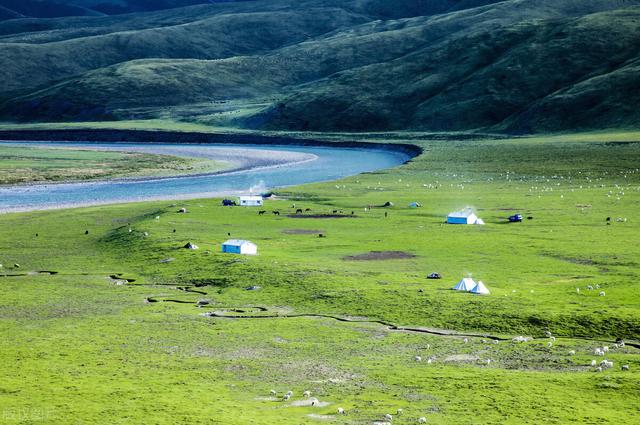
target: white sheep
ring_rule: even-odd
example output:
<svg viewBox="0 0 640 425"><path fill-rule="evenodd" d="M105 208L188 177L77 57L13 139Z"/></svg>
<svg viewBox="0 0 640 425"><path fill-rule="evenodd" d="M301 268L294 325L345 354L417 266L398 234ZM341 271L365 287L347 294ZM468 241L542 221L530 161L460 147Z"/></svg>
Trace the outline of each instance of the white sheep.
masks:
<svg viewBox="0 0 640 425"><path fill-rule="evenodd" d="M596 372L602 372L603 370L603 368L601 367L597 367L596 370Z"/></svg>
<svg viewBox="0 0 640 425"><path fill-rule="evenodd" d="M545 336L547 337L551 337L552 335L552 333L551 332L547 330L546 332L545 330Z"/></svg>
<svg viewBox="0 0 640 425"><path fill-rule="evenodd" d="M607 346L603 346L602 349L602 351L606 353L607 352L609 352L609 347Z"/></svg>
<svg viewBox="0 0 640 425"><path fill-rule="evenodd" d="M285 394L282 399L284 400L282 401L288 401L290 399L291 395L287 394Z"/></svg>
<svg viewBox="0 0 640 425"><path fill-rule="evenodd" d="M271 390L270 393L271 396L274 396L278 393L274 390Z"/></svg>
<svg viewBox="0 0 640 425"><path fill-rule="evenodd" d="M555 342L556 340L557 339L553 336L550 336L550 340Z"/></svg>
<svg viewBox="0 0 640 425"><path fill-rule="evenodd" d="M307 390L308 391L304 391L303 396L309 398L311 396L311 392Z"/></svg>
<svg viewBox="0 0 640 425"><path fill-rule="evenodd" d="M578 286L576 289L577 294L578 293L580 293L580 289Z"/></svg>
<svg viewBox="0 0 640 425"><path fill-rule="evenodd" d="M626 364L621 366L621 370L625 371L629 371L629 366L630 365Z"/></svg>
<svg viewBox="0 0 640 425"><path fill-rule="evenodd" d="M290 391L287 391L286 395L290 396L289 397L293 396L293 391L289 390Z"/></svg>
<svg viewBox="0 0 640 425"><path fill-rule="evenodd" d="M427 421L426 417L421 417L418 419L418 423L423 424L427 423Z"/></svg>
<svg viewBox="0 0 640 425"><path fill-rule="evenodd" d="M591 366L594 367L597 365L597 362L594 358L591 362Z"/></svg>
<svg viewBox="0 0 640 425"><path fill-rule="evenodd" d="M431 357L427 359L427 363L430 364L434 361L433 360Z"/></svg>
<svg viewBox="0 0 640 425"><path fill-rule="evenodd" d="M604 354L604 353L601 348L598 347L594 349L594 354L599 356L603 356Z"/></svg>
<svg viewBox="0 0 640 425"><path fill-rule="evenodd" d="M601 291L599 294L599 296L604 297L606 295L605 291Z"/></svg>
<svg viewBox="0 0 640 425"><path fill-rule="evenodd" d="M499 344L499 341L497 340L493 340L493 344L495 345Z"/></svg>
<svg viewBox="0 0 640 425"><path fill-rule="evenodd" d="M319 400L316 398L310 398L309 401L310 399L311 406L315 406L314 407L319 403Z"/></svg>
<svg viewBox="0 0 640 425"><path fill-rule="evenodd" d="M467 340L469 339L465 337L463 340L463 343L467 344L469 340Z"/></svg>
<svg viewBox="0 0 640 425"><path fill-rule="evenodd" d="M392 421L393 419L392 415L390 414L386 414L384 417L386 421Z"/></svg>
<svg viewBox="0 0 640 425"><path fill-rule="evenodd" d="M482 344L486 344L487 342L487 340L486 339L482 339L481 342Z"/></svg>
<svg viewBox="0 0 640 425"><path fill-rule="evenodd" d="M486 362L487 365L490 365L491 361L491 359L487 359Z"/></svg>
<svg viewBox="0 0 640 425"><path fill-rule="evenodd" d="M403 413L403 409L402 408L398 408L400 409L397 409L396 413L398 416L402 414Z"/></svg>
<svg viewBox="0 0 640 425"><path fill-rule="evenodd" d="M621 348L625 347L625 344L622 340L619 344L620 349Z"/></svg>
<svg viewBox="0 0 640 425"><path fill-rule="evenodd" d="M598 284L596 284L595 287L596 289L600 289L600 285Z"/></svg>
<svg viewBox="0 0 640 425"><path fill-rule="evenodd" d="M592 285L588 285L587 288L589 290L593 290L594 289Z"/></svg>
<svg viewBox="0 0 640 425"><path fill-rule="evenodd" d="M421 362L422 360L421 356L415 356L415 361L417 362Z"/></svg>
<svg viewBox="0 0 640 425"><path fill-rule="evenodd" d="M574 350L570 350L568 354L571 356L575 355L576 353L576 351Z"/></svg>
<svg viewBox="0 0 640 425"><path fill-rule="evenodd" d="M550 340L547 344L548 348L552 348L553 346L553 342L551 341Z"/></svg>
<svg viewBox="0 0 640 425"><path fill-rule="evenodd" d="M346 414L345 413L345 410L344 409L340 407L340 408L337 409L337 414L342 415Z"/></svg>

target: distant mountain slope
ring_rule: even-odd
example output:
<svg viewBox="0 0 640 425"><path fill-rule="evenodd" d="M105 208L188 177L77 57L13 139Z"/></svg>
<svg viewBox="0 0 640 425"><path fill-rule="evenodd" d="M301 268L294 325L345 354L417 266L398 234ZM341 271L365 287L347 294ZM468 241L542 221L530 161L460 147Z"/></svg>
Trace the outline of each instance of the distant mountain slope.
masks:
<svg viewBox="0 0 640 425"><path fill-rule="evenodd" d="M0 0L0 19L8 19L24 17L45 18L51 18L71 16L99 16L104 14L98 11L70 4L65 4L64 1L22 0ZM6 15L2 14L2 10L9 11Z"/></svg>
<svg viewBox="0 0 640 425"><path fill-rule="evenodd" d="M168 117L215 124L267 129L314 130L410 130L452 131L476 129L517 133L574 129L640 126L640 0L511 0L503 1L405 0L267 0L198 6L148 13L106 17L84 17L49 20L17 20L0 23L0 79L8 83L0 91L0 120L93 120Z"/></svg>

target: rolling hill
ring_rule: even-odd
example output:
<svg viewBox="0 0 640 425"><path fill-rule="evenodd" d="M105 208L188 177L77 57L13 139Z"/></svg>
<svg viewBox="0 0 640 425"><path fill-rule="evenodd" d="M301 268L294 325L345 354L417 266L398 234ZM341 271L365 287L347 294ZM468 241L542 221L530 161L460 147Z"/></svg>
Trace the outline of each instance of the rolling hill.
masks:
<svg viewBox="0 0 640 425"><path fill-rule="evenodd" d="M639 56L640 36L640 0L491 1L417 0L400 2L377 0L264 0L247 2L229 2L115 16L44 19L14 19L0 22L0 76L6 83L0 91L0 119L11 121L66 121L165 118L254 129L338 131L399 130L452 131L476 130L521 133L606 128L627 128L640 126Z"/></svg>

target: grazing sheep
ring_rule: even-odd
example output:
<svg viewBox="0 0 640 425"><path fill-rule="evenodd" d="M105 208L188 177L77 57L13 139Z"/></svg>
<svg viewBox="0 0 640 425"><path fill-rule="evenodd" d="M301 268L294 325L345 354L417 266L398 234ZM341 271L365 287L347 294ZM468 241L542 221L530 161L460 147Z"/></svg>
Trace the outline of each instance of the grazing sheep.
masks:
<svg viewBox="0 0 640 425"><path fill-rule="evenodd" d="M433 360L432 358L428 358L427 361L428 364L431 364Z"/></svg>
<svg viewBox="0 0 640 425"><path fill-rule="evenodd" d="M426 417L421 417L418 419L418 423L423 424L427 423Z"/></svg>
<svg viewBox="0 0 640 425"><path fill-rule="evenodd" d="M499 344L499 340L493 340L493 344L495 345Z"/></svg>
<svg viewBox="0 0 640 425"><path fill-rule="evenodd" d="M603 370L603 368L601 367L597 367L595 371L598 372L602 372Z"/></svg>
<svg viewBox="0 0 640 425"><path fill-rule="evenodd" d="M20 264L16 263L12 266L15 268L20 268L21 267Z"/></svg>
<svg viewBox="0 0 640 425"><path fill-rule="evenodd" d="M482 344L486 344L487 342L487 340L486 339L482 339L481 342Z"/></svg>
<svg viewBox="0 0 640 425"><path fill-rule="evenodd" d="M594 289L592 285L588 285L587 288L589 290L593 290Z"/></svg>
<svg viewBox="0 0 640 425"><path fill-rule="evenodd" d="M553 336L551 336L550 339L551 341L555 342L556 340L557 339Z"/></svg>
<svg viewBox="0 0 640 425"><path fill-rule="evenodd" d="M600 289L600 285L598 284L596 284L595 287L596 289Z"/></svg>
<svg viewBox="0 0 640 425"><path fill-rule="evenodd" d="M285 394L283 397L283 401L287 401L289 400L291 396L289 394Z"/></svg>
<svg viewBox="0 0 640 425"><path fill-rule="evenodd" d="M160 216L156 216L155 219L158 220L160 219Z"/></svg>
<svg viewBox="0 0 640 425"><path fill-rule="evenodd" d="M603 346L602 349L602 351L606 353L607 352L609 352L609 347L607 346Z"/></svg>
<svg viewBox="0 0 640 425"><path fill-rule="evenodd" d="M338 408L337 410L337 414L342 415L346 414L345 413L345 410L342 408Z"/></svg>
<svg viewBox="0 0 640 425"><path fill-rule="evenodd" d="M491 359L488 359L485 361L487 365L490 365L491 363Z"/></svg>
<svg viewBox="0 0 640 425"><path fill-rule="evenodd" d="M597 365L597 362L594 358L591 362L591 366L594 367Z"/></svg>
<svg viewBox="0 0 640 425"><path fill-rule="evenodd" d="M548 337L552 337L552 333L551 332L547 330L546 332L545 330L545 336Z"/></svg>
<svg viewBox="0 0 640 425"><path fill-rule="evenodd" d="M626 364L621 366L621 370L625 371L629 371L629 366L630 365Z"/></svg>
<svg viewBox="0 0 640 425"><path fill-rule="evenodd" d="M178 212L181 213L187 213L187 209L183 207L184 208L180 208Z"/></svg>
<svg viewBox="0 0 640 425"><path fill-rule="evenodd" d="M311 392L307 390L308 391L304 391L303 396L309 398L311 396Z"/></svg>
<svg viewBox="0 0 640 425"><path fill-rule="evenodd" d="M576 354L576 351L574 350L570 350L568 354L572 356Z"/></svg>
<svg viewBox="0 0 640 425"><path fill-rule="evenodd" d="M384 416L385 420L390 421L394 420L393 419L393 418L391 414L387 414Z"/></svg>
<svg viewBox="0 0 640 425"><path fill-rule="evenodd" d="M606 291L601 291L599 294L599 296L604 297L606 295L605 292Z"/></svg>
<svg viewBox="0 0 640 425"><path fill-rule="evenodd" d="M278 393L274 390L271 390L270 393L271 396L274 396Z"/></svg>
<svg viewBox="0 0 640 425"><path fill-rule="evenodd" d="M396 413L398 416L402 414L403 413L403 409L402 408L398 408L400 409L397 409Z"/></svg>
<svg viewBox="0 0 640 425"><path fill-rule="evenodd" d="M147 237L149 236L149 233L148 232L144 232L144 236Z"/></svg>
<svg viewBox="0 0 640 425"><path fill-rule="evenodd" d="M625 347L625 343L622 341L619 342L619 347L621 348Z"/></svg>
<svg viewBox="0 0 640 425"><path fill-rule="evenodd" d="M463 341L463 343L467 344L469 340L467 339L469 338L464 338Z"/></svg>
<svg viewBox="0 0 640 425"><path fill-rule="evenodd" d="M293 394L294 393L290 390L286 393L288 396L292 396Z"/></svg>
<svg viewBox="0 0 640 425"><path fill-rule="evenodd" d="M547 344L548 348L552 348L553 346L553 342L551 341L550 340Z"/></svg>
<svg viewBox="0 0 640 425"><path fill-rule="evenodd" d="M421 362L422 360L421 356L415 356L415 361L417 362Z"/></svg>
<svg viewBox="0 0 640 425"><path fill-rule="evenodd" d="M315 407L319 402L320 401L316 398L312 398L310 399L311 405L311 406Z"/></svg>
<svg viewBox="0 0 640 425"><path fill-rule="evenodd" d="M580 289L578 286L576 289L577 294L578 293L580 293Z"/></svg>

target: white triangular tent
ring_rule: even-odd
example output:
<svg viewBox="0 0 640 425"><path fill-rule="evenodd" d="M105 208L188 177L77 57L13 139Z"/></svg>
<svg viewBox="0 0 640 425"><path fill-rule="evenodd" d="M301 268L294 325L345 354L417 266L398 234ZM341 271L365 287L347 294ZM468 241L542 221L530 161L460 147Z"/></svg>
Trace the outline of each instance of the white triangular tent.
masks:
<svg viewBox="0 0 640 425"><path fill-rule="evenodd" d="M474 288L470 290L471 293L478 294L490 294L490 292L486 286L484 285L482 281L478 281L478 282Z"/></svg>
<svg viewBox="0 0 640 425"><path fill-rule="evenodd" d="M461 279L461 281L451 289L461 291L466 291L468 292L472 290L472 289L478 285L476 283L472 278L469 277Z"/></svg>

